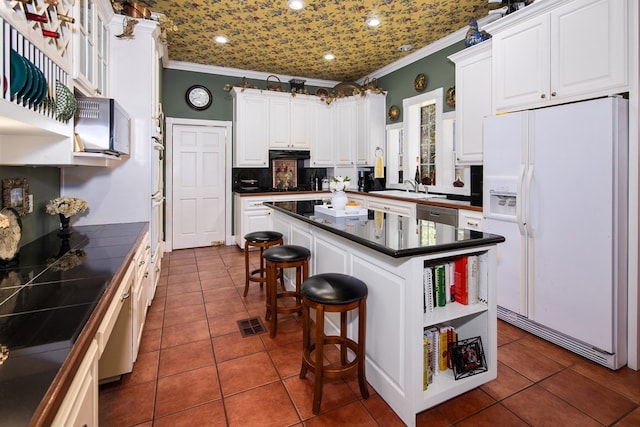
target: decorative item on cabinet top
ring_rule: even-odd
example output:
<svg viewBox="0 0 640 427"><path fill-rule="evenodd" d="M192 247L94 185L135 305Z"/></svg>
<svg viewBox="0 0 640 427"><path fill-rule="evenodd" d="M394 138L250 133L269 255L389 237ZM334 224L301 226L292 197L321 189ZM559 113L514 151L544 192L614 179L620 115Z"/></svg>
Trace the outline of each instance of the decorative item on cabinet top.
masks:
<svg viewBox="0 0 640 427"><path fill-rule="evenodd" d="M274 91L282 91L282 85L280 80L277 76L273 75L269 75L267 78L266 83L267 81L266 86L267 90Z"/></svg>
<svg viewBox="0 0 640 427"><path fill-rule="evenodd" d="M478 26L476 19L471 18L469 22L470 27L467 32L465 38L465 46L469 47L491 38L491 35L484 31L479 31Z"/></svg>

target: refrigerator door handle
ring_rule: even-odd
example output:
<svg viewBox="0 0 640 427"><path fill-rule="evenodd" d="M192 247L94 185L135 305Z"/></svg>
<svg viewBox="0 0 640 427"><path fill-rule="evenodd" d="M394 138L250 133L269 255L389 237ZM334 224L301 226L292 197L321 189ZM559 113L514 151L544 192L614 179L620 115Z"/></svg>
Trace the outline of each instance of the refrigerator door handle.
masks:
<svg viewBox="0 0 640 427"><path fill-rule="evenodd" d="M527 178L525 188L525 198L526 202L525 207L526 211L525 214L527 231L531 237L535 237L534 236L535 231L532 219L531 207L532 203L531 196L531 190L534 171L534 165L530 165L527 174Z"/></svg>
<svg viewBox="0 0 640 427"><path fill-rule="evenodd" d="M518 178L518 186L516 192L516 219L520 233L521 235L525 236L525 224L523 220L522 203L522 190L524 186L524 179L525 165L521 163Z"/></svg>

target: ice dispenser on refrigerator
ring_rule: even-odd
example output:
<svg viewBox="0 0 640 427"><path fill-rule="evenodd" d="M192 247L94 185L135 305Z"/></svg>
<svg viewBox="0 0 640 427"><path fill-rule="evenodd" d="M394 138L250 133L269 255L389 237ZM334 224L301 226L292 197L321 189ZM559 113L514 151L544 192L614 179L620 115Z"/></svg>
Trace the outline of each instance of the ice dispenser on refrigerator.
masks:
<svg viewBox="0 0 640 427"><path fill-rule="evenodd" d="M517 204L518 200L517 191L517 179L509 177L493 177L485 176L486 186L485 199L483 203L485 207L485 217L490 218L516 222L517 218L518 207Z"/></svg>

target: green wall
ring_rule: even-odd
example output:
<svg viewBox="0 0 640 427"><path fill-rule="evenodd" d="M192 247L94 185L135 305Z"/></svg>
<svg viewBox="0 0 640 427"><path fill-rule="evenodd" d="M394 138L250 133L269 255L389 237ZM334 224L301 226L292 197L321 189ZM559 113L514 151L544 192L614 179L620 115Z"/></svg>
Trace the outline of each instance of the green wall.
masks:
<svg viewBox="0 0 640 427"><path fill-rule="evenodd" d="M27 178L29 189L29 193L33 195L34 201L33 213L27 214L21 218L22 224L22 231L21 246L22 246L52 231L56 230L59 226L59 218L45 213L45 205L52 199L60 196L60 169L53 167L16 167L2 166L0 169L0 179L11 178Z"/></svg>
<svg viewBox="0 0 640 427"><path fill-rule="evenodd" d="M171 117L231 121L233 117L233 100L231 94L223 90L226 84L232 85L241 83L242 79L238 77L226 76L170 69L163 69L162 89L163 109L166 117ZM387 92L387 112L390 106L395 105L399 107L401 112L398 122L402 121L402 100L420 94L414 88L414 81L417 74L424 73L427 77L427 84L424 93L440 87L445 91L455 85L455 65L446 57L465 48L464 42L460 41L429 56L419 60L378 79L378 85ZM213 94L213 105L205 111L196 111L188 107L185 100L185 95L188 88L196 83L206 86ZM249 79L248 82L260 88L266 88L266 81ZM445 104L444 112L454 110ZM306 87L312 94L316 87ZM284 88L288 88L288 82L281 82ZM387 123L391 123L387 118Z"/></svg>
<svg viewBox="0 0 640 427"><path fill-rule="evenodd" d="M378 85L382 88L387 91L387 111L392 105L396 105L400 110L400 116L396 122L403 122L403 114L402 107L403 99L408 98L442 87L444 94L451 87L455 85L455 66L447 57L465 48L464 42L460 41L429 56L419 60L378 79ZM423 92L417 92L414 88L414 81L416 76L421 73L425 74L427 78L427 86ZM444 113L455 109L448 106L444 103ZM387 118L387 124L394 123Z"/></svg>

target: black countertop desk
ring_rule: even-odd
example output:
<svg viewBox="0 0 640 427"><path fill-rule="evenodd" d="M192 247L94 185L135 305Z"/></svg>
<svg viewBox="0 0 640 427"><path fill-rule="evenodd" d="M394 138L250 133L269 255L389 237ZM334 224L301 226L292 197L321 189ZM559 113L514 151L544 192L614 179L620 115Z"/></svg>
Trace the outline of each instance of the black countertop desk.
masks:
<svg viewBox="0 0 640 427"><path fill-rule="evenodd" d="M89 320L112 284L132 257L138 241L149 226L145 223L136 223L73 227L73 232L67 241L62 240L54 231L22 247L19 253L19 260L16 265L0 268L0 343L9 349L9 357L0 367L0 426L23 426L27 425L63 367ZM70 250L83 250L86 256L79 265L74 265L74 257L61 257Z"/></svg>
<svg viewBox="0 0 640 427"><path fill-rule="evenodd" d="M358 217L335 218L325 214L317 214L314 209L314 205L322 205L322 200L307 201L276 202L264 203L269 207L297 219L313 225L392 257L397 258L442 252L504 242L504 237L483 232L457 228L443 224L436 224L430 221L419 220L390 213L369 210L366 216ZM417 227L422 234L420 238L412 239L403 238L405 234L398 232L381 234L382 230L387 230L393 226L397 231L401 227L413 227Z"/></svg>

